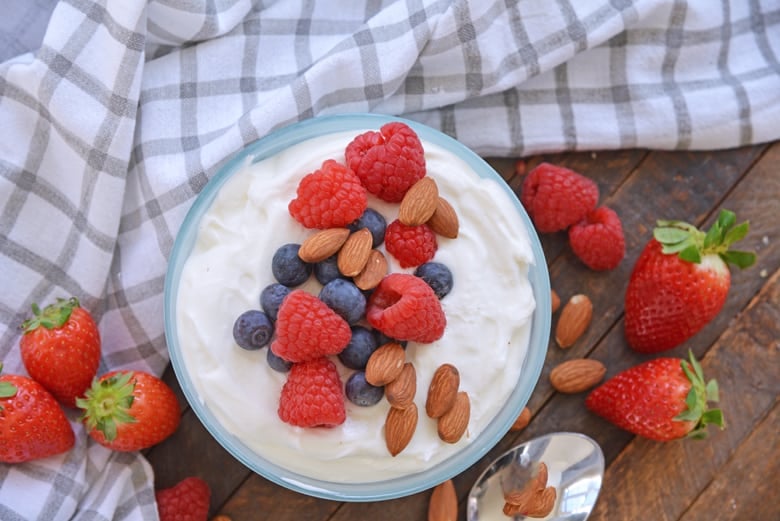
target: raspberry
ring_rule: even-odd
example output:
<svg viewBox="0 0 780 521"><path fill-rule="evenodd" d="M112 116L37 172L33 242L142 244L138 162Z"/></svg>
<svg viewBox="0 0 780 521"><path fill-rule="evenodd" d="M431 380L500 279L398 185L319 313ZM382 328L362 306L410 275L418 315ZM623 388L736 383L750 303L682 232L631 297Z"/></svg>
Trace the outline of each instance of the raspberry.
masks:
<svg viewBox="0 0 780 521"><path fill-rule="evenodd" d="M625 253L625 242L621 222L618 216L612 209L605 207L600 207L588 213L581 221L569 227L569 239L572 250L583 263L590 268L598 271L614 269L623 258Z"/></svg>
<svg viewBox="0 0 780 521"><path fill-rule="evenodd" d="M193 521L208 519L211 492L209 486L203 479L196 477L187 477L172 487L156 490L155 495L160 521Z"/></svg>
<svg viewBox="0 0 780 521"><path fill-rule="evenodd" d="M598 187L594 181L571 170L547 163L541 163L528 174L523 183L520 200L534 223L537 230L544 233L561 231L584 218L587 213L595 208L598 202L599 194Z"/></svg>
<svg viewBox="0 0 780 521"><path fill-rule="evenodd" d="M316 297L302 290L298 289L292 291L283 301L279 309L276 325L276 338L270 347L277 356L291 362L300 362L339 353L346 347L350 340L351 330L347 322Z"/></svg>
<svg viewBox="0 0 780 521"><path fill-rule="evenodd" d="M292 217L306 227L321 229L333 227L343 227L349 224L361 216L367 207L367 194L359 179L351 169L330 158L322 163L321 168L303 177L297 188L296 198L289 203L288 209Z"/></svg>
<svg viewBox="0 0 780 521"><path fill-rule="evenodd" d="M437 242L436 235L427 225L411 226L405 225L396 219L387 226L385 234L385 245L387 252L394 256L399 262L401 267L405 268L418 266L431 260L434 256L437 249Z"/></svg>
<svg viewBox="0 0 780 521"><path fill-rule="evenodd" d="M368 191L386 202L400 202L407 190L418 180L426 174L424 151L418 136L409 126L401 122L391 122L382 126L379 132L371 131L359 135L348 144L345 151L346 162L357 175Z"/></svg>
<svg viewBox="0 0 780 521"><path fill-rule="evenodd" d="M367 320L371 326L388 336L400 340L407 340L425 343L432 342L442 337L446 323L446 319L438 298L431 287L422 279L411 274L399 273L391 273L383 279L371 295L367 308Z"/></svg>
<svg viewBox="0 0 780 521"><path fill-rule="evenodd" d="M345 421L346 416L342 384L335 364L326 358L319 358L311 361L294 364L282 389L278 410L278 414L281 420L292 425L302 427L330 427L339 425Z"/></svg>

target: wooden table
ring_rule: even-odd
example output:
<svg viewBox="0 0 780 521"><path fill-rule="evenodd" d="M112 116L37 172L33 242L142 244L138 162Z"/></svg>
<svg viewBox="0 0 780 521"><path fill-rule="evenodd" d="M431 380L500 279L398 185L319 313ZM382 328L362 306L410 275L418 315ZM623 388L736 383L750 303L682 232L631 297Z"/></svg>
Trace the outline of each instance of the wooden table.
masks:
<svg viewBox="0 0 780 521"><path fill-rule="evenodd" d="M567 166L598 181L602 203L612 207L622 219L626 238L626 259L611 272L593 272L581 265L568 248L565 233L541 235L552 284L563 300L579 292L591 296L595 316L585 335L571 348L563 351L551 340L543 372L528 405L534 416L526 430L508 433L487 456L453 479L460 501L459 519L465 519L464 500L472 484L491 459L518 443L552 431L577 431L593 437L604 450L607 467L603 487L591 520L780 520L780 504L777 500L780 483L780 408L777 403L780 386L780 142L717 152L650 152L641 150L562 154L525 158L528 169L543 160ZM664 444L638 438L607 423L584 409L585 393L565 396L552 390L548 378L551 368L564 360L586 357L602 361L608 369L607 377L651 357L630 351L623 337L623 297L632 266L650 235L656 219L683 219L700 225L711 224L721 207L735 211L739 221L749 219L752 230L739 247L757 251L758 263L745 271L732 270L732 285L726 304L716 319L687 343L662 355L684 357L690 348L702 361L706 375L718 379L728 428L722 431L712 428L706 441L683 440ZM170 367L164 378L178 391L184 410L181 426L172 437L146 452L156 472L156 487L167 487L192 474L204 478L212 488L211 511L229 516L232 520L371 521L426 520L430 490L402 499L378 503L343 503L312 498L281 488L247 469L216 443L187 406ZM516 191L523 178L515 173L515 160L501 159L490 161Z"/></svg>

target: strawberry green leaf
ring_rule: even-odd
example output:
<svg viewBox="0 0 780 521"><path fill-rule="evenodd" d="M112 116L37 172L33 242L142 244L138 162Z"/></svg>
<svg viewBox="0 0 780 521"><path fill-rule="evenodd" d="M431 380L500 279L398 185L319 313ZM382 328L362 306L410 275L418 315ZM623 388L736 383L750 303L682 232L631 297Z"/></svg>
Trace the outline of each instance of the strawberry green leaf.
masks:
<svg viewBox="0 0 780 521"><path fill-rule="evenodd" d="M677 244L689 238L690 234L689 232L678 228L670 227L660 227L655 229L653 235L656 240L665 245Z"/></svg>
<svg viewBox="0 0 780 521"><path fill-rule="evenodd" d="M735 250L730 250L720 254L720 257L727 263L733 264L741 269L747 268L753 265L756 261L756 254L752 252L739 251Z"/></svg>
<svg viewBox="0 0 780 521"><path fill-rule="evenodd" d="M0 398L9 398L15 396L17 392L17 387L11 383L3 380L0 384Z"/></svg>
<svg viewBox="0 0 780 521"><path fill-rule="evenodd" d="M73 308L80 306L78 298L72 297L69 299L58 298L55 303L45 307L42 311L36 303L31 304L33 317L23 322L21 326L24 333L29 333L40 327L48 329L55 329L63 326L70 318Z"/></svg>
<svg viewBox="0 0 780 521"><path fill-rule="evenodd" d="M723 239L723 244L729 245L744 239L747 234L749 230L749 222L746 221L728 230Z"/></svg>
<svg viewBox="0 0 780 521"><path fill-rule="evenodd" d="M718 401L718 388L715 380L711 380L705 384L705 379L702 367L691 351L689 351L689 360L681 360L681 368L685 376L691 382L691 387L686 397L685 402L686 409L676 416L674 420L695 422L694 428L688 433L688 437L699 439L707 436L707 425L713 424L723 428L724 424L723 414L720 409L707 409L707 403Z"/></svg>
<svg viewBox="0 0 780 521"><path fill-rule="evenodd" d="M714 380L710 380L706 386L706 393L707 401L714 402L719 402L719 391L717 382Z"/></svg>
<svg viewBox="0 0 780 521"><path fill-rule="evenodd" d="M695 245L691 245L679 252L679 257L683 260L693 263L697 264L701 262L701 253L699 248Z"/></svg>
<svg viewBox="0 0 780 521"><path fill-rule="evenodd" d="M717 221L707 232L704 239L703 244L703 248L706 250L711 248L722 241L723 236L722 229Z"/></svg>
<svg viewBox="0 0 780 521"><path fill-rule="evenodd" d="M726 209L722 209L718 216L717 222L722 229L727 229L734 225L736 221L736 216L734 212Z"/></svg>

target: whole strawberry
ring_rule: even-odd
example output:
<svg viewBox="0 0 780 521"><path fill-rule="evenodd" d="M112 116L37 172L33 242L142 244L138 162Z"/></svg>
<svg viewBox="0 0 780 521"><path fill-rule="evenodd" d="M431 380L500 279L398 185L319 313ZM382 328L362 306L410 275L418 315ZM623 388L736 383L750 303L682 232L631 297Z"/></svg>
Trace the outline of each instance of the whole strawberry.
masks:
<svg viewBox="0 0 780 521"><path fill-rule="evenodd" d="M589 393L585 401L587 408L616 426L643 437L658 441L668 441L685 437L703 438L707 436L707 425L714 424L722 428L724 424L722 411L718 409L707 409L707 402L718 402L718 388L715 380L705 381L701 366L691 352L688 361L677 358L660 358L641 363L614 376Z"/></svg>
<svg viewBox="0 0 780 521"><path fill-rule="evenodd" d="M84 410L82 419L90 436L100 444L117 451L134 451L143 449L161 442L173 433L179 425L181 411L177 398L169 386L158 378L145 372L125 370L110 372L95 380L83 398L77 399L77 406Z"/></svg>
<svg viewBox="0 0 780 521"><path fill-rule="evenodd" d="M634 266L625 295L625 333L628 344L637 351L647 353L659 352L676 347L697 333L718 314L725 302L730 285L730 273L727 263L732 263L743 269L755 263L755 253L730 250L731 244L745 237L749 229L747 221L735 226L735 213L724 210L706 234L692 225L678 221L659 221L653 237L646 246Z"/></svg>
<svg viewBox="0 0 780 521"><path fill-rule="evenodd" d="M79 305L79 301L75 298L66 299L58 299L56 303L46 306L42 311L36 304L32 305L33 317L25 321L21 326L24 332L20 340L20 351L25 368L31 377L45 387L58 401L67 406L74 407L76 398L82 396L97 373L100 359L101 347L99 331L90 313Z"/></svg>
<svg viewBox="0 0 780 521"><path fill-rule="evenodd" d="M211 493L210 487L203 479L196 477L187 477L172 487L156 490L155 495L160 521L206 521L208 517Z"/></svg>
<svg viewBox="0 0 780 521"><path fill-rule="evenodd" d="M59 404L54 398L42 385L28 377L19 375L0 375L0 461L8 463L18 463L43 458L64 452L71 449L75 442L75 437L71 426Z"/></svg>

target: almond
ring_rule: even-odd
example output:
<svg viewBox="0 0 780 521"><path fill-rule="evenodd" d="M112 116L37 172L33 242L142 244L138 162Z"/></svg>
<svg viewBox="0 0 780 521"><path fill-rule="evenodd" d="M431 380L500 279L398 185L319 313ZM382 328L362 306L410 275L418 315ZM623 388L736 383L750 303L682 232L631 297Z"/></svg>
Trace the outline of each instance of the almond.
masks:
<svg viewBox="0 0 780 521"><path fill-rule="evenodd" d="M510 431L519 431L523 429L530 423L531 417L531 412L528 407L524 407L523 409L513 424L510 428Z"/></svg>
<svg viewBox="0 0 780 521"><path fill-rule="evenodd" d="M447 238L457 238L459 230L459 221L456 212L449 202L443 198L439 196L435 211L426 224L437 234Z"/></svg>
<svg viewBox="0 0 780 521"><path fill-rule="evenodd" d="M370 254L368 259L362 271L357 276L353 277L353 282L360 290L367 290L375 288L381 281L388 272L388 262L380 250L373 249Z"/></svg>
<svg viewBox="0 0 780 521"><path fill-rule="evenodd" d="M551 486L547 487L548 474L548 470L545 462L540 462L536 474L521 490L508 492L504 494L505 504L503 510L504 514L508 516L514 516L520 514L530 517L546 517L552 510L554 506L557 494L556 489Z"/></svg>
<svg viewBox="0 0 780 521"><path fill-rule="evenodd" d="M416 429L418 418L418 413L416 405L413 402L409 407L402 409L391 407L388 412L385 424L385 439L388 450L392 456L395 456L403 450L411 440Z"/></svg>
<svg viewBox="0 0 780 521"><path fill-rule="evenodd" d="M402 409L409 407L413 402L416 392L416 372L412 363L408 362L404 364L400 374L393 380L385 385L385 396L392 407Z"/></svg>
<svg viewBox="0 0 780 521"><path fill-rule="evenodd" d="M371 354L367 363L365 374L366 381L370 384L376 386L383 386L395 380L401 373L404 367L405 357L405 352L402 346L397 343L391 342L381 346Z"/></svg>
<svg viewBox="0 0 780 521"><path fill-rule="evenodd" d="M553 387L559 392L569 394L578 393L587 390L599 383L606 373L606 367L600 361L589 359L577 359L564 362L553 368L550 374L550 381Z"/></svg>
<svg viewBox="0 0 780 521"><path fill-rule="evenodd" d="M434 179L426 175L414 183L405 194L400 204L399 209L398 218L400 222L408 226L417 226L426 223L434 213L437 207L438 196L438 188Z"/></svg>
<svg viewBox="0 0 780 521"><path fill-rule="evenodd" d="M561 301L560 303L560 298L555 290L551 290L551 309L552 313L555 313L560 307Z"/></svg>
<svg viewBox="0 0 780 521"><path fill-rule="evenodd" d="M337 263L340 272L347 277L353 277L358 275L362 271L366 264L372 251L373 243L373 238L368 228L363 228L350 234L338 252Z"/></svg>
<svg viewBox="0 0 780 521"><path fill-rule="evenodd" d="M305 262L313 263L322 261L339 251L342 246L350 234L350 230L346 228L329 228L317 232L307 238L301 245L298 252L299 258Z"/></svg>
<svg viewBox="0 0 780 521"><path fill-rule="evenodd" d="M456 398L460 380L459 372L457 368L450 364L441 364L434 373L428 392L426 402L426 414L431 418L438 418L450 410L454 403Z"/></svg>
<svg viewBox="0 0 780 521"><path fill-rule="evenodd" d="M585 331L589 326L592 316L592 303L586 295L578 294L571 297L562 310L556 327L555 336L556 341L561 348L567 348L573 345Z"/></svg>
<svg viewBox="0 0 780 521"><path fill-rule="evenodd" d="M467 429L470 416L470 401L468 395L464 390L457 393L455 402L448 412L438 418L437 426L438 436L444 441L448 443L456 443L463 435Z"/></svg>
<svg viewBox="0 0 780 521"><path fill-rule="evenodd" d="M428 521L457 521L458 507L458 500L454 485L452 480L447 480L436 486L430 496L428 512Z"/></svg>

